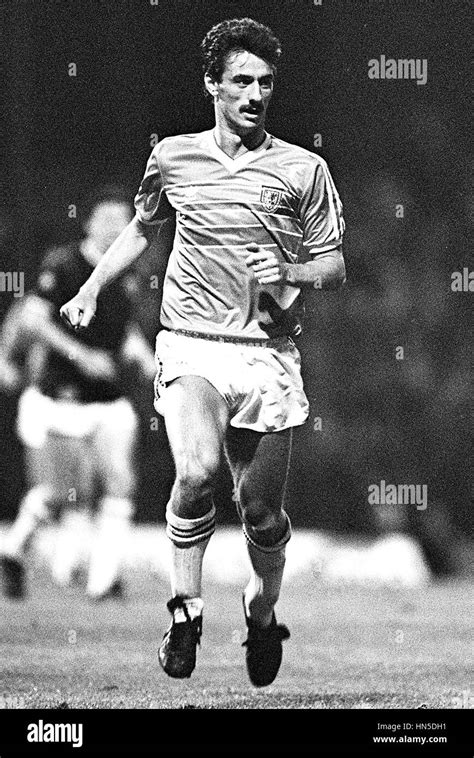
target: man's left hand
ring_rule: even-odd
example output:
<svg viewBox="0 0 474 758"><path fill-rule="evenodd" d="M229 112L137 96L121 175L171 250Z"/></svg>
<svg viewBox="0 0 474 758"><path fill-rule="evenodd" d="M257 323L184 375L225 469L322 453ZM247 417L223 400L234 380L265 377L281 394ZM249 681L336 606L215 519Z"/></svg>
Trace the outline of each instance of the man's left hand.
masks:
<svg viewBox="0 0 474 758"><path fill-rule="evenodd" d="M246 265L252 269L257 279L260 284L271 284L280 282L284 280L285 263L278 260L274 253L261 247L255 243L251 243L245 247L250 254L245 260Z"/></svg>

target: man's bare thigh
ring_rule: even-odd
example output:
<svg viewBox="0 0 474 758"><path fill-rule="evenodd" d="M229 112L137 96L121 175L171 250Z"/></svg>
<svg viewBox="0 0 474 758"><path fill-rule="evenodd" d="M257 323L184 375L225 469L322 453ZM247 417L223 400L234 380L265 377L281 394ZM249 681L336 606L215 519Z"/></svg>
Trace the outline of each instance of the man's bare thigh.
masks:
<svg viewBox="0 0 474 758"><path fill-rule="evenodd" d="M205 379L199 376L187 375L176 379L169 384L162 394L165 423L170 445L175 461L182 456L205 457L209 455L222 456L223 443L228 422L228 410L226 402L214 387Z"/></svg>
<svg viewBox="0 0 474 758"><path fill-rule="evenodd" d="M236 496L242 493L242 487L245 491L245 498L263 503L272 509L279 510L283 505L289 468L292 442L292 429L269 433L261 433L246 429L237 429L229 426L226 437L225 444L226 453L233 477Z"/></svg>

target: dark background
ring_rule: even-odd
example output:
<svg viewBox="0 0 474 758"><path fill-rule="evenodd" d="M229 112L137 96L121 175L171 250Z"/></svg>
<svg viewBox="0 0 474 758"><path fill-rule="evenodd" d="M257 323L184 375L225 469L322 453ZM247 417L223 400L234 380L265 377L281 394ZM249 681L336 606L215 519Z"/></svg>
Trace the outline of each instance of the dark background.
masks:
<svg viewBox="0 0 474 758"><path fill-rule="evenodd" d="M469 318L472 293L451 291L451 273L470 266L468 240L473 199L470 166L468 3L459 1L326 0L318 7L310 0L251 2L160 0L156 7L147 0L17 0L3 5L3 42L6 66L2 131L6 147L0 203L2 271L25 271L26 288L33 287L39 262L49 245L81 236L79 220L67 218L70 203L80 207L87 192L101 182L122 181L134 196L150 151L150 134L165 136L210 128L213 124L212 107L202 94L199 43L209 28L222 19L248 15L271 26L283 44L283 56L267 124L270 133L319 153L327 160L345 206L348 282L342 293L316 293L309 299L306 331L300 342L311 413L307 426L296 431L287 507L295 525L373 533L381 528L387 517L367 504L368 483L428 484L429 508L423 512L410 505L387 520L416 533L435 523L465 535L471 527L470 345L472 335ZM142 418L138 520L162 520L173 473L164 429L149 430L153 412L151 388L134 380L130 391ZM2 395L1 516L13 517L23 485L21 450L13 429L17 398ZM428 82L368 79L368 60L380 57L428 59ZM159 267L151 251L138 267L143 286L137 312L151 343L158 327L158 296L148 283ZM220 521L235 521L227 477L222 476ZM12 293L0 293L0 316L12 305ZM77 64L77 77L67 76L70 62ZM322 134L322 147L313 147L314 133ZM322 418L322 431L314 430L314 417ZM396 217L396 204L403 204L404 218ZM404 348L404 360L396 360L396 347Z"/></svg>

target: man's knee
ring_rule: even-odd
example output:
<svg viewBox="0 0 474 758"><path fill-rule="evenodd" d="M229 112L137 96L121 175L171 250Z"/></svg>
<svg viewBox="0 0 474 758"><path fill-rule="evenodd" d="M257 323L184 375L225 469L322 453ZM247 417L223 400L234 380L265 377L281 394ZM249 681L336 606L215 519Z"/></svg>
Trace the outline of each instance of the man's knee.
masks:
<svg viewBox="0 0 474 758"><path fill-rule="evenodd" d="M252 481L244 475L236 484L234 496L241 520L247 525L255 529L270 529L276 525L281 521L282 507L282 503L280 498L276 498L256 490L252 485Z"/></svg>
<svg viewBox="0 0 474 758"><path fill-rule="evenodd" d="M291 537L291 524L285 510L281 507L274 508L262 501L255 500L249 502L243 507L239 504L239 513L242 521L244 533L248 541L259 548L282 548L288 542Z"/></svg>
<svg viewBox="0 0 474 758"><path fill-rule="evenodd" d="M218 455L213 452L204 450L191 454L183 453L176 456L175 462L176 470L176 485L184 496L200 498L212 492L217 478L220 466L220 459Z"/></svg>
<svg viewBox="0 0 474 758"><path fill-rule="evenodd" d="M220 465L220 457L210 452L200 451L199 455L175 455L176 476L169 504L170 512L181 518L191 519L200 518L208 512L212 504L212 496L218 476Z"/></svg>
<svg viewBox="0 0 474 758"><path fill-rule="evenodd" d="M277 505L268 503L261 499L255 499L251 500L239 500L239 509L242 521L245 525L258 532L267 532L276 529L284 523L284 514L282 509Z"/></svg>

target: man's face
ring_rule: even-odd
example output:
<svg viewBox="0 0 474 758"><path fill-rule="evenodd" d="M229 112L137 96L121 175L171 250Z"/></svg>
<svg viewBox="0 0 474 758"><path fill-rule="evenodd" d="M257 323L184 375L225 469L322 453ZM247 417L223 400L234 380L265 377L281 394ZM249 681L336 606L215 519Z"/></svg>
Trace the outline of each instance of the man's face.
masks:
<svg viewBox="0 0 474 758"><path fill-rule="evenodd" d="M112 201L104 201L95 206L86 224L86 232L88 236L102 252L105 252L131 220L131 211L127 203Z"/></svg>
<svg viewBox="0 0 474 758"><path fill-rule="evenodd" d="M234 51L228 54L225 67L221 81L212 83L207 80L208 90L217 94L216 104L218 111L231 131L242 136L264 126L266 113L273 91L274 72L271 66L262 59L247 51Z"/></svg>

